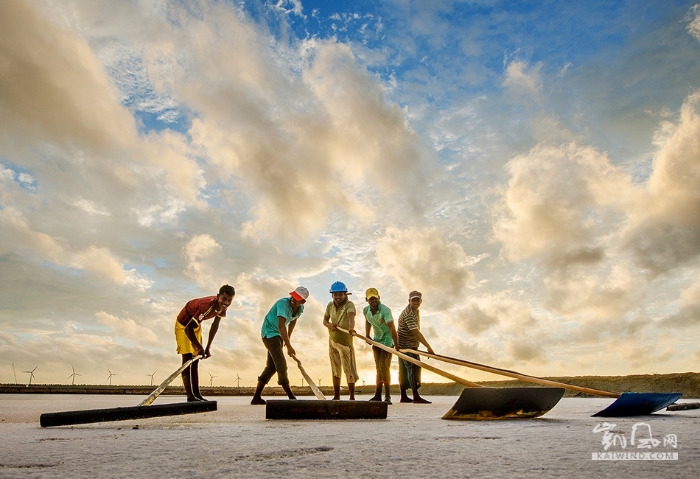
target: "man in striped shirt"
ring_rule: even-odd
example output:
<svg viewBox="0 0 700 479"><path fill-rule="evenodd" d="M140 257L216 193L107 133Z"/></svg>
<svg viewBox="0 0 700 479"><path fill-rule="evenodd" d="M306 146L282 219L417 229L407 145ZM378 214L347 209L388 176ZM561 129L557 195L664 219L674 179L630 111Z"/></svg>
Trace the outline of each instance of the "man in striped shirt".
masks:
<svg viewBox="0 0 700 479"><path fill-rule="evenodd" d="M420 343L426 346L428 352L434 354L433 350L425 338L420 331L420 313L419 309L422 302L422 294L417 291L412 291L409 295L409 304L401 313L398 320L398 340L400 349L417 349ZM406 403L429 404L430 402L420 396L418 390L421 385L421 367L400 358L399 359L399 378L401 397L399 402ZM411 358L419 359L419 356L411 353L404 353ZM413 397L412 399L407 396L406 390L411 388Z"/></svg>

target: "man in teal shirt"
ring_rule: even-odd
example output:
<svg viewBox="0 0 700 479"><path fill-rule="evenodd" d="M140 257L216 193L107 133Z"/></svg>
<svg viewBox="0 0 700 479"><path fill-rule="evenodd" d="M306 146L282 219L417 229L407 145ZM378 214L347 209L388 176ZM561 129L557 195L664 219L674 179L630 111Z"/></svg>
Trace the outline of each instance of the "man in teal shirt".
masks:
<svg viewBox="0 0 700 479"><path fill-rule="evenodd" d="M265 317L261 330L262 341L268 351L266 366L259 377L255 393L251 401L252 405L261 405L267 403L261 396L264 388L274 374L278 374L278 383L284 390L290 399L297 399L291 390L287 373L287 365L283 347L287 346L287 354L291 356L295 355L295 351L290 342L290 338L298 317L302 314L306 300L309 294L307 289L300 286L290 293L289 297L278 300L272 307Z"/></svg>
<svg viewBox="0 0 700 479"><path fill-rule="evenodd" d="M377 289L373 288L369 288L366 292L366 300L368 304L363 311L366 321L365 325L366 337L370 336L370 328L372 328L374 333L373 340L386 346L391 347L397 347L398 343L398 338L392 315L391 310L382 303ZM390 388L391 384L390 370L392 354L374 345L372 347L374 356L376 371L376 391L374 396L369 401L381 401L382 386L385 392L385 402L391 404Z"/></svg>

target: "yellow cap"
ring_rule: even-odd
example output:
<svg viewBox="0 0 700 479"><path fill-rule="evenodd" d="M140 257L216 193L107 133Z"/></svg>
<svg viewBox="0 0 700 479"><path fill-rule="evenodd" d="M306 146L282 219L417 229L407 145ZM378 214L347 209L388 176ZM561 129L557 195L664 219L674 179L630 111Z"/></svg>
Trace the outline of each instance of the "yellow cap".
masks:
<svg viewBox="0 0 700 479"><path fill-rule="evenodd" d="M373 297L379 298L380 297L377 289L375 288L370 288L366 290L366 299L369 299Z"/></svg>

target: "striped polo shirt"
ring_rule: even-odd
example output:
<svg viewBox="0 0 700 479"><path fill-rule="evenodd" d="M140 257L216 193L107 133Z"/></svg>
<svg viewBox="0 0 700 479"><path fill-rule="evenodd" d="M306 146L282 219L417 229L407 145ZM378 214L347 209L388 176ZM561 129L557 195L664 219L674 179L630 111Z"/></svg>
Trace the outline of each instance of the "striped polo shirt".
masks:
<svg viewBox="0 0 700 479"><path fill-rule="evenodd" d="M397 330L400 349L416 349L419 345L419 341L410 330L416 329L420 330L420 314L419 310L413 310L409 304L401 313L398 319L398 326Z"/></svg>

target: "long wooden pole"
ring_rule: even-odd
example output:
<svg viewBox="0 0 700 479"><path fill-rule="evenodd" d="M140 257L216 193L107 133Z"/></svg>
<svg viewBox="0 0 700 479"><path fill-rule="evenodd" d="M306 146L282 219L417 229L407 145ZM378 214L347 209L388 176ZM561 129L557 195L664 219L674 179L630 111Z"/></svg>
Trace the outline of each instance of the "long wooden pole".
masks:
<svg viewBox="0 0 700 479"><path fill-rule="evenodd" d="M151 404L165 389L173 380L195 361L204 357L202 355L198 355L186 362L177 370L173 373L154 390L148 397L138 404L138 406L147 406Z"/></svg>
<svg viewBox="0 0 700 479"><path fill-rule="evenodd" d="M415 359L400 352L395 349L374 341L358 333L353 335L369 343L399 357L400 358L417 365L425 369L452 380L465 386L477 388L482 386L464 379ZM347 334L351 334L348 331L338 327L338 330Z"/></svg>
<svg viewBox="0 0 700 479"><path fill-rule="evenodd" d="M305 378L316 398L320 400L327 400L323 394L303 368L301 363L299 359L294 355L290 356L295 360L303 377Z"/></svg>
<svg viewBox="0 0 700 479"><path fill-rule="evenodd" d="M505 369L497 368L473 362L436 354L431 354L426 352L408 349L404 349L400 351L421 355L446 362L500 375L506 376L541 385L559 387L588 394L605 397L618 398L620 394L589 388L567 384L527 375Z"/></svg>

